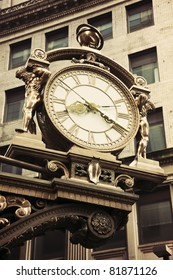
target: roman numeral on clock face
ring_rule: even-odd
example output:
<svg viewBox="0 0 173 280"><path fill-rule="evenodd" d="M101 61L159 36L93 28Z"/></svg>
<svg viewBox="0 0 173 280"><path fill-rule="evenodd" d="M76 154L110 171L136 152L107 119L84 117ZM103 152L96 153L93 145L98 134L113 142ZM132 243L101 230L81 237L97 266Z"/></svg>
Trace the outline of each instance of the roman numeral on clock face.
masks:
<svg viewBox="0 0 173 280"><path fill-rule="evenodd" d="M52 96L52 100L55 104L56 103L64 105L65 103L65 99L62 99L55 96Z"/></svg>
<svg viewBox="0 0 173 280"><path fill-rule="evenodd" d="M107 143L111 143L112 141L112 140L109 135L105 132L105 134L104 132L107 142Z"/></svg>
<svg viewBox="0 0 173 280"><path fill-rule="evenodd" d="M123 102L123 98L122 100L121 98L113 101L115 105L115 106Z"/></svg>
<svg viewBox="0 0 173 280"><path fill-rule="evenodd" d="M78 76L74 74L73 73L72 77L78 86L79 85L81 84Z"/></svg>
<svg viewBox="0 0 173 280"><path fill-rule="evenodd" d="M129 119L129 115L125 113L119 113L118 112L117 117L120 118L128 120Z"/></svg>
<svg viewBox="0 0 173 280"><path fill-rule="evenodd" d="M75 136L78 134L79 129L78 125L74 123L68 130L69 132Z"/></svg>
<svg viewBox="0 0 173 280"><path fill-rule="evenodd" d="M68 94L71 89L67 83L62 80L63 79L58 78L59 83L59 87L62 87L67 93Z"/></svg>
<svg viewBox="0 0 173 280"><path fill-rule="evenodd" d="M62 122L63 122L69 118L68 112L65 110L64 111L60 111L56 112L56 117Z"/></svg>
<svg viewBox="0 0 173 280"><path fill-rule="evenodd" d="M94 86L96 82L96 76L93 74L89 73L88 76L89 84Z"/></svg>
<svg viewBox="0 0 173 280"><path fill-rule="evenodd" d="M91 144L95 143L94 135L93 132L89 131L88 134L88 143L92 143Z"/></svg>

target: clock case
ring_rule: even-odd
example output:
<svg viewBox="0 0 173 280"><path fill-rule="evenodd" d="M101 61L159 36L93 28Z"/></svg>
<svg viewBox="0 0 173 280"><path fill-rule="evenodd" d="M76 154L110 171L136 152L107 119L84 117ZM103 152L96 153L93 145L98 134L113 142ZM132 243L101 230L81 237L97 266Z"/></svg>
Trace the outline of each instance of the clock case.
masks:
<svg viewBox="0 0 173 280"><path fill-rule="evenodd" d="M139 128L139 111L136 105L134 97L131 90L135 84L135 80L133 75L128 71L120 65L113 60L103 55L99 52L97 50L86 47L80 48L63 48L50 51L47 54L47 59L50 63L50 64L56 61L60 63L65 61L65 66L69 61L69 66L66 67L60 70L55 71L50 77L44 90L44 92L49 91L49 86L52 79L60 73L65 71L70 68L72 70L77 68L82 69L92 69L97 72L102 73L102 75L108 75L112 81L117 86L122 90L124 90L126 98L128 98L133 109L133 116L131 134L130 132L129 137L124 143L113 150L111 149L108 151L117 156L125 147L135 136ZM37 110L37 119L42 135L43 141L48 149L53 149L67 152L72 146L76 145L58 130L53 123L45 106L44 98L43 102ZM93 151L106 152L98 149L94 149ZM82 146L84 145L79 145L81 148L87 148Z"/></svg>

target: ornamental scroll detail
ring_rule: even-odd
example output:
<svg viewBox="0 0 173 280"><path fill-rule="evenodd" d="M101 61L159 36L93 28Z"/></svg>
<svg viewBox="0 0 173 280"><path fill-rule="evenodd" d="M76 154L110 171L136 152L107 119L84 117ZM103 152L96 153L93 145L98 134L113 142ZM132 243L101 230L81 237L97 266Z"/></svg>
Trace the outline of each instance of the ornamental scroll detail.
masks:
<svg viewBox="0 0 173 280"><path fill-rule="evenodd" d="M2 255L9 251L13 248L22 244L27 240L44 233L49 230L60 229L64 228L70 231L70 241L74 244L80 244L86 248L93 248L103 244L104 241L113 236L118 226L121 222L122 218L119 214L111 216L111 213L105 211L96 206L87 205L83 208L83 204L75 204L57 205L57 202L56 205L51 205L44 210L36 212L25 219L20 219L16 225L14 223L5 228L1 236L0 249L0 260ZM2 240L2 236L4 237L5 234L5 239Z"/></svg>
<svg viewBox="0 0 173 280"><path fill-rule="evenodd" d="M131 176L124 174L120 174L122 175L117 176L114 182L115 187L120 187L122 190L127 191L133 191L134 182L134 178L130 177Z"/></svg>
<svg viewBox="0 0 173 280"><path fill-rule="evenodd" d="M7 197L0 195L0 228L2 228L10 224L10 219L9 217L5 217L5 213L3 211L7 209L12 208L16 209L14 212L14 216L18 219L20 219L30 215L31 213L31 205L29 201L22 197L7 196ZM17 209L15 208L17 207Z"/></svg>
<svg viewBox="0 0 173 280"><path fill-rule="evenodd" d="M48 172L55 173L62 173L62 174L61 178L65 178L65 179L69 178L70 175L68 170L67 168L62 162L54 160L50 160L52 161L47 161L46 168Z"/></svg>

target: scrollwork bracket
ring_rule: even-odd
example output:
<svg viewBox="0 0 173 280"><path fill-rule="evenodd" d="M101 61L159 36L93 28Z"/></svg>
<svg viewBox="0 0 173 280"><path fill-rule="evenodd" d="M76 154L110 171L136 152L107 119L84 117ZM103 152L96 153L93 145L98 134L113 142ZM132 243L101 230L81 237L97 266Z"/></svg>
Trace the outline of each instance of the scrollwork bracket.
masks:
<svg viewBox="0 0 173 280"><path fill-rule="evenodd" d="M67 168L62 162L54 160L50 160L52 161L47 161L46 166L47 171L52 174L55 174L59 172L61 176L61 178L65 179L69 178L70 175L69 172Z"/></svg>
<svg viewBox="0 0 173 280"><path fill-rule="evenodd" d="M127 191L133 191L134 182L134 178L130 177L131 176L124 174L120 174L122 175L117 176L114 182L115 187L120 187L122 190Z"/></svg>

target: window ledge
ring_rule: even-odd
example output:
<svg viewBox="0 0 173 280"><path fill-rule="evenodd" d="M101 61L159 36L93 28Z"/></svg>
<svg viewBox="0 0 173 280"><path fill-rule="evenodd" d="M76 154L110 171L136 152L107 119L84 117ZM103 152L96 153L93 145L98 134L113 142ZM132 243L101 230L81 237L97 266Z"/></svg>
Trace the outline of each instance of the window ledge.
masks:
<svg viewBox="0 0 173 280"><path fill-rule="evenodd" d="M168 241L158 242L145 244L141 245L138 246L138 248L142 251L140 252L146 253L153 252L153 247L160 245L166 245L164 244L169 245L167 246L171 249L173 249L173 240L169 241L171 240Z"/></svg>
<svg viewBox="0 0 173 280"><path fill-rule="evenodd" d="M92 252L92 257L97 260L102 259L114 259L112 258L117 259L115 258L123 259L127 259L127 249L126 247L122 247L120 248L104 250L95 252Z"/></svg>

